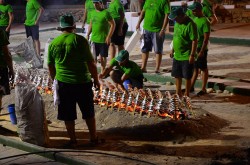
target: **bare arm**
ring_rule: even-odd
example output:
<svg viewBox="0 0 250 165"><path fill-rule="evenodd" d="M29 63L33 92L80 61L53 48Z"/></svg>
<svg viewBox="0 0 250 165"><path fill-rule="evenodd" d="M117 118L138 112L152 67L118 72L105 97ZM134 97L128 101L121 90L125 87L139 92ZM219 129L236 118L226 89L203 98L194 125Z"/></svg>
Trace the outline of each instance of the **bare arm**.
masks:
<svg viewBox="0 0 250 165"><path fill-rule="evenodd" d="M159 35L162 36L165 34L166 28L169 20L168 17L169 14L165 14L163 25Z"/></svg>
<svg viewBox="0 0 250 165"><path fill-rule="evenodd" d="M49 64L48 67L50 76L53 81L55 78L56 73L56 69L54 64Z"/></svg>
<svg viewBox="0 0 250 165"><path fill-rule="evenodd" d="M109 23L110 27L109 32L106 38L106 41L105 41L108 46L111 42L111 38L115 29L115 25L116 27L114 19L110 20Z"/></svg>
<svg viewBox="0 0 250 165"><path fill-rule="evenodd" d="M7 66L9 70L9 77L11 80L14 79L14 73L13 64L12 57L10 53L7 45L6 45L2 47L4 58L7 64Z"/></svg>
<svg viewBox="0 0 250 165"><path fill-rule="evenodd" d="M99 78L102 79L109 73L112 71L113 67L114 66L109 65L109 66L105 68L101 74L99 74Z"/></svg>
<svg viewBox="0 0 250 165"><path fill-rule="evenodd" d="M88 32L86 36L86 39L89 40L89 37L92 31L92 21L91 21L88 27Z"/></svg>
<svg viewBox="0 0 250 165"><path fill-rule="evenodd" d="M210 25L213 25L217 23L218 21L218 20L215 14L212 14L214 15L209 18Z"/></svg>
<svg viewBox="0 0 250 165"><path fill-rule="evenodd" d="M39 9L37 20L35 21L35 25L38 25L40 19L42 14L44 11L44 10L41 6Z"/></svg>
<svg viewBox="0 0 250 165"><path fill-rule="evenodd" d="M140 29L140 25L143 20L145 15L145 11L143 10L142 10L138 21L136 26L136 30L139 30Z"/></svg>
<svg viewBox="0 0 250 165"><path fill-rule="evenodd" d="M14 18L13 12L10 12L8 13L9 17L9 23L7 27L6 26L6 31L9 32L10 32L10 29L13 22Z"/></svg>
<svg viewBox="0 0 250 165"><path fill-rule="evenodd" d="M91 62L87 62L88 68L91 74L92 79L93 77L94 83L94 87L96 88L100 88L100 83L99 82L97 68L95 63L93 59Z"/></svg>
<svg viewBox="0 0 250 165"><path fill-rule="evenodd" d="M198 56L201 57L203 55L205 50L206 50L209 40L210 32L206 33L204 33L204 38L202 47L200 51L199 53L198 51Z"/></svg>
<svg viewBox="0 0 250 165"><path fill-rule="evenodd" d="M197 39L195 40L193 40L192 43L192 48L189 59L189 63L192 64L194 63L194 57L197 49L197 45L198 43Z"/></svg>
<svg viewBox="0 0 250 165"><path fill-rule="evenodd" d="M85 3L84 13L82 19L82 28L84 28L87 18L87 12L86 5Z"/></svg>

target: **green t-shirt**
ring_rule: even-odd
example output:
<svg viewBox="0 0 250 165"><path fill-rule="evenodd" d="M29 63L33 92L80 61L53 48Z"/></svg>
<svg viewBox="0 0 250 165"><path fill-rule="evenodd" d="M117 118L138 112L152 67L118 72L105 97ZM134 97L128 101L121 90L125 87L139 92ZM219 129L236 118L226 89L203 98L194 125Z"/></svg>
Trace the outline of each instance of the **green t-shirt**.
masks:
<svg viewBox="0 0 250 165"><path fill-rule="evenodd" d="M174 52L174 58L177 60L182 61L189 60L189 58L192 48L192 41L198 39L197 28L194 22L190 19L188 19L186 23L180 24L176 22L174 26L173 42Z"/></svg>
<svg viewBox="0 0 250 165"><path fill-rule="evenodd" d="M195 17L192 11L192 10L189 9L184 13L193 20Z"/></svg>
<svg viewBox="0 0 250 165"><path fill-rule="evenodd" d="M39 14L39 10L41 7L41 6L37 0L29 0L26 5L26 19L24 24L27 26L31 26L35 25L35 21L36 21Z"/></svg>
<svg viewBox="0 0 250 165"><path fill-rule="evenodd" d="M87 63L87 62L92 61L94 60L92 54L91 54L88 42L83 36L78 35L74 33L64 33L59 36L53 40L49 46L48 53L48 64L54 64L56 68L56 79L62 82L74 84L86 83L91 81L91 75L88 68Z"/></svg>
<svg viewBox="0 0 250 165"><path fill-rule="evenodd" d="M114 58L110 61L110 65L112 66L115 66L121 71L127 75L131 78L135 78L135 79L140 75L142 74L142 71L138 65L134 62L129 60L126 66L120 66L118 62L117 62L115 58Z"/></svg>
<svg viewBox="0 0 250 165"><path fill-rule="evenodd" d="M169 1L167 0L146 0L145 5L144 3L143 10L145 11L144 22L143 28L148 31L153 32L159 32L161 29L164 21L165 15L170 13L170 8Z"/></svg>
<svg viewBox="0 0 250 165"><path fill-rule="evenodd" d="M85 8L87 11L87 22L86 20L87 24L90 24L91 14L94 10L95 12L95 8L93 3L92 0L86 0L85 4Z"/></svg>
<svg viewBox="0 0 250 165"><path fill-rule="evenodd" d="M4 32L1 28L0 30L0 67L6 67L7 65L5 59L4 60L3 49L2 51L3 46L5 46L9 44L8 38L7 37L5 31Z"/></svg>
<svg viewBox="0 0 250 165"><path fill-rule="evenodd" d="M209 6L205 4L203 4L202 11L203 15L208 19L213 16L213 12L210 6ZM191 12L193 11L188 9L185 14L191 18L192 19L196 18L195 17L193 13Z"/></svg>
<svg viewBox="0 0 250 165"><path fill-rule="evenodd" d="M210 31L210 24L207 19L206 17L196 17L195 16L194 21L197 26L198 34L198 48L201 48L203 44L204 37L204 33L209 33Z"/></svg>
<svg viewBox="0 0 250 165"><path fill-rule="evenodd" d="M112 18L109 12L106 9L101 11L96 11L96 10L91 13L92 31L91 37L91 41L97 43L105 43L106 38L109 32L109 27L110 29L109 22L111 19L112 21Z"/></svg>
<svg viewBox="0 0 250 165"><path fill-rule="evenodd" d="M111 15L114 20L119 20L120 18L120 14L118 13L123 12L124 14L124 8L120 1L121 0L116 0L112 1L109 5L109 8L108 9Z"/></svg>
<svg viewBox="0 0 250 165"><path fill-rule="evenodd" d="M205 17L209 18L213 16L213 12L211 7L205 4L203 4L203 6L202 11Z"/></svg>
<svg viewBox="0 0 250 165"><path fill-rule="evenodd" d="M8 4L0 4L0 26L8 26L9 24L9 13L12 13L13 11L12 7Z"/></svg>

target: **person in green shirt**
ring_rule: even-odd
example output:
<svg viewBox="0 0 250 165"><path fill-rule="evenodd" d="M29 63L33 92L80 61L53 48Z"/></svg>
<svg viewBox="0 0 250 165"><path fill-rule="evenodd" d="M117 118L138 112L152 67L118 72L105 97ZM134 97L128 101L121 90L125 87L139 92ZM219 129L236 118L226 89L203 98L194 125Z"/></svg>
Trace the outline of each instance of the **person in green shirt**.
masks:
<svg viewBox="0 0 250 165"><path fill-rule="evenodd" d="M196 0L193 2L198 2L202 4L202 10L203 14L209 21L211 25L213 25L217 23L218 23L218 19L215 13L215 9L212 4L209 0ZM193 19L194 17L195 19L195 17L191 10L187 10L186 13L186 15Z"/></svg>
<svg viewBox="0 0 250 165"><path fill-rule="evenodd" d="M196 52L198 35L197 31L197 27L195 23L187 16L185 14L182 8L183 7L177 7L172 10L170 16L169 14L169 19L175 21L174 27L173 42L173 48L170 57L173 57L172 74L171 72L172 77L175 77L176 81L176 94L178 94L181 98L182 94L181 87L182 82L182 78L185 78L186 81L185 88L186 86L184 95L189 96L191 84L191 80L193 73L193 66Z"/></svg>
<svg viewBox="0 0 250 165"><path fill-rule="evenodd" d="M135 87L136 87L139 89L143 88L143 76L142 71L138 65L134 62L130 60L129 59L129 52L126 50L121 50L116 57L113 58L110 62L109 66L105 68L105 70L99 74L99 78L102 79L108 74L110 74L110 76L113 81L116 85L117 86L119 85L122 89L122 90L127 92L127 90L129 90Z"/></svg>
<svg viewBox="0 0 250 165"><path fill-rule="evenodd" d="M208 78L207 58L208 48L207 48L209 40L210 34L210 30L211 30L209 21L207 19L203 14L202 9L202 4L198 2L195 2L190 6L187 8L192 11L195 17L193 20L196 23L198 32L198 41L197 52L198 56L196 61L195 64L194 71L191 83L191 89L194 88L195 82L197 78L199 68L202 72L202 87L201 91L197 93L198 96L206 94L206 86Z"/></svg>
<svg viewBox="0 0 250 165"><path fill-rule="evenodd" d="M89 32L87 32L89 24L90 24L91 15L92 11L96 10L95 9L94 5L92 1L93 0L87 0L85 1L84 14L82 20L82 27L85 33L87 34Z"/></svg>
<svg viewBox="0 0 250 165"><path fill-rule="evenodd" d="M82 118L85 120L89 130L91 144L94 144L98 142L96 131L96 127L92 88L94 82L94 87L99 88L100 86L98 77L97 68L89 47L88 41L82 36L74 33L75 27L75 22L73 16L67 14L60 17L60 29L63 33L57 37L50 43L48 51L48 65L50 76L54 81L54 85L58 84L54 93L58 94L59 101L58 108L58 120L64 121L70 140L68 144L64 147L75 147L77 143L75 132L75 121L77 118L76 107L76 103L77 103L82 113Z"/></svg>
<svg viewBox="0 0 250 165"><path fill-rule="evenodd" d="M13 10L11 6L11 5L8 4L4 1L6 0L0 0L0 29L3 29L6 33L8 38L9 38L11 26L13 22L14 19Z"/></svg>
<svg viewBox="0 0 250 165"><path fill-rule="evenodd" d="M4 30L0 29L0 111L2 108L2 98L5 94L6 95L10 94L10 90L9 81L14 79L14 71L13 66L12 57L9 51L8 46L9 42L6 34Z"/></svg>
<svg viewBox="0 0 250 165"><path fill-rule="evenodd" d="M115 21L115 25L116 24L114 32L111 39L110 50L110 59L112 59L115 57L116 53L116 49L115 45L119 46L118 47L118 52L125 49L124 46L125 37L128 29L128 25L125 18L124 8L120 1L121 0L111 0L110 4L108 9L112 17Z"/></svg>
<svg viewBox="0 0 250 165"><path fill-rule="evenodd" d="M44 10L40 4L37 0L27 0L26 9L26 17L24 25L25 25L26 34L27 38L30 36L31 36L34 42L37 55L40 56L40 49L39 32L39 20Z"/></svg>
<svg viewBox="0 0 250 165"><path fill-rule="evenodd" d="M107 61L108 53L109 46L111 42L111 38L113 34L115 27L115 22L108 10L104 9L104 6L102 0L91 0L94 4L95 10L91 13L91 17L88 32L86 37L88 40L91 32L91 36L90 41L94 43L91 45L94 47L95 57L96 62L99 55L101 56L100 60L101 64L101 72L105 69Z"/></svg>
<svg viewBox="0 0 250 165"><path fill-rule="evenodd" d="M146 1L141 12L136 28L138 30L140 29L140 25L143 20L144 20L143 29L144 29L143 34L143 38L144 42L143 46L141 50L142 54L142 63L141 68L143 72L147 72L146 68L149 55L149 52L152 51L152 47L154 47L154 49L156 56L156 62L155 73L159 73L160 71L160 67L162 59L163 49L163 44L165 37L165 33L168 22L168 16L170 12L170 7L169 0L146 0Z"/></svg>

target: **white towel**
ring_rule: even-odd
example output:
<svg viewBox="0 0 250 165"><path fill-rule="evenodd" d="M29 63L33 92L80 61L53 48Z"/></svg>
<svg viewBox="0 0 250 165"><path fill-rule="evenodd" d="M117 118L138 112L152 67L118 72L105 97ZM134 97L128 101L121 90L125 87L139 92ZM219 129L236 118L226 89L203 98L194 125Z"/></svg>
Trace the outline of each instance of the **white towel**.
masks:
<svg viewBox="0 0 250 165"><path fill-rule="evenodd" d="M58 90L59 90L58 81L55 79L54 78L52 89L53 91L54 105L55 106L59 105L60 102Z"/></svg>

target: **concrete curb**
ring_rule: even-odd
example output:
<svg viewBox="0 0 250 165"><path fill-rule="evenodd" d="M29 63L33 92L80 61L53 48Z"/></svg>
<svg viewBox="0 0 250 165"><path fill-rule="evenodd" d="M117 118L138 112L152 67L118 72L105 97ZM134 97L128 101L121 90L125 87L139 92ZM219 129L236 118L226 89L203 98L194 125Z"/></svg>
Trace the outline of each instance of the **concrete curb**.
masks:
<svg viewBox="0 0 250 165"><path fill-rule="evenodd" d="M223 91L226 90L230 92L231 93L248 96L250 96L250 89L235 87L230 86L223 83L211 82L208 78L207 88L213 88L215 90L219 90ZM166 84L166 82L170 82L174 84L175 84L175 80L174 78L170 76L166 76L155 74L144 73L144 76L147 80L158 83ZM201 88L202 84L202 81L200 80L196 80L195 87L197 88ZM182 84L185 85L185 81L182 81ZM232 79L226 78L224 79L226 80L230 80ZM240 81L239 79L238 81ZM249 84L250 86L250 83Z"/></svg>
<svg viewBox="0 0 250 165"><path fill-rule="evenodd" d="M53 150L35 145L21 141L16 140L9 137L7 137L0 135L0 143L4 145L8 146L21 150L28 152L32 154L33 153L37 155L39 155L55 161L67 164L80 165L93 165L95 164L82 160L78 160L74 158L61 153L60 152L60 151Z"/></svg>

